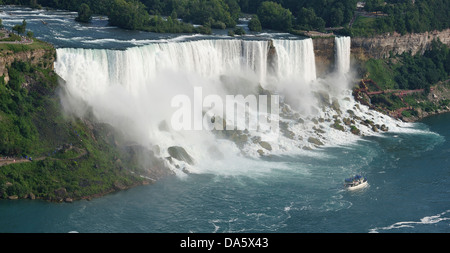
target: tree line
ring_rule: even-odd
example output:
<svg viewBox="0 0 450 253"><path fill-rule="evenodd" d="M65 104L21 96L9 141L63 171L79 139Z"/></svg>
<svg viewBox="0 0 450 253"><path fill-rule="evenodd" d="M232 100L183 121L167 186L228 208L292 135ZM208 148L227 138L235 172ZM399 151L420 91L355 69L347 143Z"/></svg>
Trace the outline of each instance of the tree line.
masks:
<svg viewBox="0 0 450 253"><path fill-rule="evenodd" d="M188 33L193 32L210 33L210 28L234 28L236 25L241 12L238 4L238 0L170 0L166 1L152 0L72 0L65 1L44 0L4 0L0 0L0 4L12 4L39 7L47 7L75 11L79 12L76 20L82 22L90 22L92 14L107 15L110 25L132 30L142 30L158 32L169 32L167 33L179 32ZM202 27L196 27L192 24L198 24Z"/></svg>
<svg viewBox="0 0 450 253"><path fill-rule="evenodd" d="M412 33L420 33L428 31L436 30L440 31L444 29L450 28L450 0L392 0L388 1L374 0L366 0L365 10L369 12L379 12L384 14L382 17L372 18L358 24L348 31L349 35L356 36L370 36L375 34L379 34L397 32L401 34Z"/></svg>
<svg viewBox="0 0 450 253"><path fill-rule="evenodd" d="M66 1L44 0L0 0L0 3L9 4L25 5L35 7L48 7L80 12L76 21L89 22L92 14L107 15L111 25L134 30L153 30L163 32L174 30L187 31L185 32L195 31L194 27L186 24L198 24L208 28L217 28L226 29L235 27L241 13L254 14L251 29L257 31L262 28L288 31L293 28L315 29L321 30L326 26L339 26L349 21L356 6L356 0L320 0L316 1L296 0L276 0L272 1L252 0L120 0L70 0Z"/></svg>
<svg viewBox="0 0 450 253"><path fill-rule="evenodd" d="M386 14L356 27L349 27L349 23L355 16L357 0L274 0L270 1L260 0L69 0L65 1L51 0L0 0L0 4L16 4L37 7L41 6L80 12L76 21L89 22L92 14L108 15L110 24L126 29L162 32L200 32L209 33L211 28L228 29L236 27L240 14L244 13L252 15L252 19L249 25L250 30L257 31L264 29L271 29L284 31L299 30L314 30L323 31L325 27L342 27L344 33L351 35L369 35L377 33L395 32L404 33L446 29L450 27L450 0L365 0L365 11L370 12L378 11ZM196 28L191 24L197 24L203 27Z"/></svg>

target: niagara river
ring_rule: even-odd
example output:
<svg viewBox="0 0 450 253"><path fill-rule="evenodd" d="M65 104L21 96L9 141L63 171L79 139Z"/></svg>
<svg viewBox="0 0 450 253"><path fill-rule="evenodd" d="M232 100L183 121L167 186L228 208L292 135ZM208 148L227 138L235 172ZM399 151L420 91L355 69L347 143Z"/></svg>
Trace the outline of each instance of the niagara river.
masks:
<svg viewBox="0 0 450 253"><path fill-rule="evenodd" d="M125 133L130 142L147 148L163 159L170 156L170 147L182 147L194 161L172 159L167 165L174 174L149 185L141 186L85 201L70 203L53 203L37 200L0 201L0 232L61 233L75 232L84 233L277 233L450 233L450 206L448 201L450 185L449 114L433 116L416 123L407 123L393 119L358 103L351 94L351 85L355 79L350 60L350 37L336 37L336 67L325 76L317 76L312 39L268 31L230 39L220 31L207 35L157 35L150 33L128 31L108 26L104 18L94 17L92 25L81 25L72 21L77 13L12 7L3 7L2 19L5 26L13 26L25 18L37 38L49 41L57 47L55 71L62 79L61 103L67 113L83 118L88 108L97 119ZM173 131L168 126L175 109L169 104L172 97L183 93L195 100L192 91L202 87L203 95L222 97L230 95L274 94L280 96L279 134L268 131L244 132L232 138L217 135L210 131ZM344 189L344 178L362 173L368 180L368 187L357 191ZM350 131L356 127L362 134L356 135Z"/></svg>

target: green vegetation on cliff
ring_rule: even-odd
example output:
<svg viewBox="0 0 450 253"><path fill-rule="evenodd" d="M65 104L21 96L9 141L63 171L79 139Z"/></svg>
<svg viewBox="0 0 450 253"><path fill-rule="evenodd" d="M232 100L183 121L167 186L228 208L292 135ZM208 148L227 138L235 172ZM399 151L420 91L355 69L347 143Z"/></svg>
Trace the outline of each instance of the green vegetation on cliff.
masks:
<svg viewBox="0 0 450 253"><path fill-rule="evenodd" d="M46 47L28 50L40 50L44 52L38 59L27 58L22 52L2 51L2 56L5 60L6 71L0 79L0 198L18 198L33 197L55 201L78 199L102 194L147 182L139 174L145 174L139 161L139 152L146 152L147 156L152 152L143 150L137 147L125 147L120 145L120 140L112 128L107 125L97 123L89 117L82 119L73 118L66 115L62 110L58 93L65 91L59 84L58 78L52 69L55 52L54 48ZM152 166L162 167L161 163L155 162ZM31 55L40 55L33 51Z"/></svg>
<svg viewBox="0 0 450 253"><path fill-rule="evenodd" d="M373 107L375 109L383 111L395 117L401 117L405 120L417 119L431 114L450 110L449 106L450 102L450 51L449 47L439 41L433 41L430 48L423 55L417 54L413 56L408 53L403 53L402 55L392 56L386 59L370 59L363 63L359 73L369 80L360 82L360 87L356 91L355 97L363 103ZM364 92L360 92L361 88Z"/></svg>
<svg viewBox="0 0 450 253"><path fill-rule="evenodd" d="M401 55L391 57L387 59L369 59L365 64L365 70L368 78L374 80L383 89L403 89L407 90L424 89L429 90L430 86L440 81L447 80L450 76L450 52L449 47L439 41L433 41L429 50L426 50L423 55L417 54L413 56L409 53L404 53Z"/></svg>

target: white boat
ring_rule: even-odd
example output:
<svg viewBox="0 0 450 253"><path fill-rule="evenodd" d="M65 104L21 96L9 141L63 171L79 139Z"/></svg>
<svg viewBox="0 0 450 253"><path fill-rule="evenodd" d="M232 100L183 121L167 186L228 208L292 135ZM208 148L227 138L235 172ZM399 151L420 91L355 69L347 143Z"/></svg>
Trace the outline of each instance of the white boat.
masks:
<svg viewBox="0 0 450 253"><path fill-rule="evenodd" d="M367 186L368 184L367 179L364 177L360 175L356 175L353 177L345 179L345 183L344 186L349 190L354 190L363 188Z"/></svg>

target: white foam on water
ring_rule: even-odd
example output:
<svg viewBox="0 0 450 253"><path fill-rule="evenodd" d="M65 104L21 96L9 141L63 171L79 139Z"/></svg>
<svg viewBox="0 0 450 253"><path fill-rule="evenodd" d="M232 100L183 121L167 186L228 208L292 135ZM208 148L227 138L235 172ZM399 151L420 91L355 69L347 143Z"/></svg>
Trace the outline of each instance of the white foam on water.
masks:
<svg viewBox="0 0 450 253"><path fill-rule="evenodd" d="M447 210L443 212L435 215L430 216L426 216L422 218L418 221L405 221L397 222L391 225L385 227L381 227L373 228L369 230L369 233L378 233L383 230L387 231L392 230L404 228L414 228L418 225L427 225L436 224L441 222L450 220L450 217L445 217L449 212L450 214L450 210Z"/></svg>

